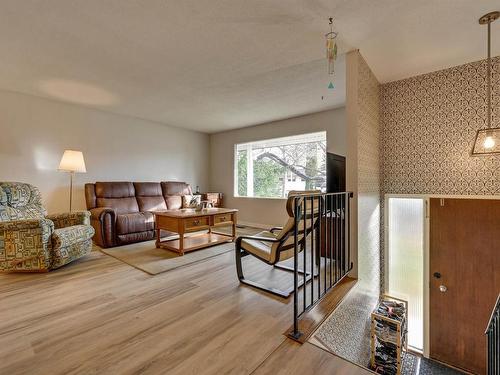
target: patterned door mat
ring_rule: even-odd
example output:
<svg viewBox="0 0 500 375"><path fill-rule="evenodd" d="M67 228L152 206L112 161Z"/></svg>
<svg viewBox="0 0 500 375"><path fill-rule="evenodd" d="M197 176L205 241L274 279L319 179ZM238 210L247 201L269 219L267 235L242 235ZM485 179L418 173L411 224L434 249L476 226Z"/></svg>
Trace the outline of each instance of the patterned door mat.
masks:
<svg viewBox="0 0 500 375"><path fill-rule="evenodd" d="M446 366L440 363L430 359L421 357L410 353L405 353L404 355L401 374L404 375L463 375L463 373L455 369Z"/></svg>

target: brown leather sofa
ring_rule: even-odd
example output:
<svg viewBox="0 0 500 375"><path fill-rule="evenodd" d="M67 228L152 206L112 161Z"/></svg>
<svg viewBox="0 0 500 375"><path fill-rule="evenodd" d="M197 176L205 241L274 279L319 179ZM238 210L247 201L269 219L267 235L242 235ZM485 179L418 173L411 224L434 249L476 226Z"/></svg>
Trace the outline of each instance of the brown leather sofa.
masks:
<svg viewBox="0 0 500 375"><path fill-rule="evenodd" d="M153 211L172 209L178 209L182 207L182 196L193 194L190 185L184 182L168 181L166 182L99 182L85 184L85 192L87 209L91 212L91 223L95 230L94 241L97 245L106 248L136 242L155 239L155 228Z"/></svg>

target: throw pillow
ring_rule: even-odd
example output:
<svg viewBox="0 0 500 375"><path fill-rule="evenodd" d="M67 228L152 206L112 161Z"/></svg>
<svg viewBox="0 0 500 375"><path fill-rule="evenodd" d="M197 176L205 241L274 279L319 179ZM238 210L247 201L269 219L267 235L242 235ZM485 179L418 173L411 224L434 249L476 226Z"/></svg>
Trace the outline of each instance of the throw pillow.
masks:
<svg viewBox="0 0 500 375"><path fill-rule="evenodd" d="M201 202L201 195L184 195L183 198L183 208L196 208Z"/></svg>

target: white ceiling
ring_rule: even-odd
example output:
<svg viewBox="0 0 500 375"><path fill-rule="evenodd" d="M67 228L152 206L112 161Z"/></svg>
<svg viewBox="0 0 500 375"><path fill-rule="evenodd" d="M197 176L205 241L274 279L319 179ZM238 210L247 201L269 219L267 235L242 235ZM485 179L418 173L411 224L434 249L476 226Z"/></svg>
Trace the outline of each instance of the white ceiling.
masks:
<svg viewBox="0 0 500 375"><path fill-rule="evenodd" d="M484 58L486 27L478 25L477 20L484 12L500 9L499 0L181 0L1 0L0 5L0 88L77 103L173 125L208 132L221 131L319 111L343 105L345 98L345 60L339 57L334 91L326 88L331 79L326 73L323 33L328 32L327 17L334 15L342 52L358 47L380 81L386 82ZM500 20L493 24L493 54L500 54Z"/></svg>

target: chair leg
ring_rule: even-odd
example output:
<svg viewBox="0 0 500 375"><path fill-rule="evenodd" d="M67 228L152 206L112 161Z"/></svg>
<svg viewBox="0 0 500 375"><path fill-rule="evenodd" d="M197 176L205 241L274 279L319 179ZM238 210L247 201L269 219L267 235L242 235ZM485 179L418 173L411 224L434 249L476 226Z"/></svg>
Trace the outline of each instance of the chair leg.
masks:
<svg viewBox="0 0 500 375"><path fill-rule="evenodd" d="M235 248L235 256L237 273L240 283L242 283L269 293L273 294L282 298L287 298L295 291L293 286L283 291L279 289L274 288L249 280L245 279L243 272L242 263L242 257L249 254L241 249L239 240L237 242ZM310 281L311 277L309 273L307 273L306 282ZM300 282L298 286L299 287L303 286L304 282ZM278 266L277 268L286 267L284 266Z"/></svg>
<svg viewBox="0 0 500 375"><path fill-rule="evenodd" d="M272 266L276 267L275 268L287 271L294 272L294 268L290 266L285 266L277 264L276 264ZM299 268L298 272L300 275L304 275L304 273L305 273L308 278L307 281L309 281L309 278L311 274L309 271L303 272L305 271L300 269ZM319 274L316 268L315 271L314 275L315 277L319 275Z"/></svg>
<svg viewBox="0 0 500 375"><path fill-rule="evenodd" d="M274 267L280 269L288 271L294 272L294 268L290 266L286 266L277 264L274 264ZM298 272L299 274L304 275L304 272L308 278L310 276L310 272L302 270L299 269ZM304 251L305 251L305 247L303 243L301 245L301 252ZM318 269L317 271L315 268L314 275L315 277L319 275ZM318 261L318 257L316 257L316 265L319 266ZM310 280L305 280L308 281Z"/></svg>
<svg viewBox="0 0 500 375"><path fill-rule="evenodd" d="M243 251L240 247L239 244L238 240L235 247L235 253L236 267L238 278L240 281L245 278L244 277L242 269L242 256L244 256Z"/></svg>
<svg viewBox="0 0 500 375"><path fill-rule="evenodd" d="M294 268L290 266L286 266L277 264L274 264L273 267L278 269L290 271L294 272ZM300 269L299 268L298 273L304 275L302 274L306 273L308 277L311 274L308 272L303 272L305 271Z"/></svg>

